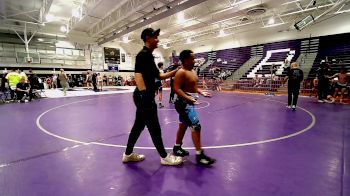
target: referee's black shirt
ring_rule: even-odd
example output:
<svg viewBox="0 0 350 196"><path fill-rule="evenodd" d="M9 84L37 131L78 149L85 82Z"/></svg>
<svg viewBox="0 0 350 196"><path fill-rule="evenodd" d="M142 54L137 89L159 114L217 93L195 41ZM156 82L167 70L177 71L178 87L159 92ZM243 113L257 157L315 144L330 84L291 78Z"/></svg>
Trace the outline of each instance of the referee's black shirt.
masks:
<svg viewBox="0 0 350 196"><path fill-rule="evenodd" d="M148 93L154 97L155 95L156 87L155 83L155 79L158 78L160 73L158 69L154 60L154 57L151 50L145 46L144 46L142 50L138 53L136 57L135 68L135 73L141 73L145 84L147 93Z"/></svg>

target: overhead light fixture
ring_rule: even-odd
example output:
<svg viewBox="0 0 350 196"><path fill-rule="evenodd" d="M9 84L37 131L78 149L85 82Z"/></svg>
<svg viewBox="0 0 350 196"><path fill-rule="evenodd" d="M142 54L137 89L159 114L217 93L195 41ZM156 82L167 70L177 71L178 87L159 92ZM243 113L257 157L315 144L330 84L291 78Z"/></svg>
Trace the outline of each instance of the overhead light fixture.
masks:
<svg viewBox="0 0 350 196"><path fill-rule="evenodd" d="M264 24L264 20L262 19L261 19L263 26L260 28L266 28L273 27L285 24L284 20L280 17L282 16L276 15L278 16L273 16L270 18L269 19L266 24L265 22ZM277 23L276 21L277 18Z"/></svg>
<svg viewBox="0 0 350 196"><path fill-rule="evenodd" d="M219 32L218 38L219 37L223 37L227 35L222 28Z"/></svg>
<svg viewBox="0 0 350 196"><path fill-rule="evenodd" d="M53 15L49 14L47 14L45 18L47 22L51 22L55 20L55 17Z"/></svg>
<svg viewBox="0 0 350 196"><path fill-rule="evenodd" d="M66 25L62 25L60 28L60 31L66 33L67 32L67 28Z"/></svg>
<svg viewBox="0 0 350 196"><path fill-rule="evenodd" d="M193 43L192 39L190 38L192 37L188 37L185 44L189 44Z"/></svg>
<svg viewBox="0 0 350 196"><path fill-rule="evenodd" d="M123 35L122 41L123 39L123 43L127 43L131 41L129 40L127 35L125 35L124 37Z"/></svg>
<svg viewBox="0 0 350 196"><path fill-rule="evenodd" d="M184 12L182 11L178 13L177 16L177 23L180 24L184 23L185 21L185 19Z"/></svg>
<svg viewBox="0 0 350 196"><path fill-rule="evenodd" d="M78 9L73 9L72 12L72 16L77 18L81 18L80 10Z"/></svg>
<svg viewBox="0 0 350 196"><path fill-rule="evenodd" d="M45 41L41 38L36 39L41 42L43 41Z"/></svg>

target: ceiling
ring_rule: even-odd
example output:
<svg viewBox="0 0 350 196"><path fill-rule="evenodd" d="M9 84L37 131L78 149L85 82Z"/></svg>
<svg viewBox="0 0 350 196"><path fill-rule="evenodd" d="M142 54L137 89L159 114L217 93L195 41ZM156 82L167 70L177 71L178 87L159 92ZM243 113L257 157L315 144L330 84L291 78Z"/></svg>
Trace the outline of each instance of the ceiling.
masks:
<svg viewBox="0 0 350 196"><path fill-rule="evenodd" d="M293 25L298 21L311 14L318 21L341 14L346 14L350 16L350 0L220 0L99 0L26 0L24 4L22 0L0 0L0 32L12 33L17 32L21 34L25 31L44 37L56 36L80 43L95 43L102 44L110 42L130 42L140 43L140 33L145 26L150 26L154 28L161 28L160 42L165 48L170 46L183 44L189 41L193 42L248 31L256 31L262 28L267 28L274 32L275 26L283 26L286 31L294 29Z"/></svg>

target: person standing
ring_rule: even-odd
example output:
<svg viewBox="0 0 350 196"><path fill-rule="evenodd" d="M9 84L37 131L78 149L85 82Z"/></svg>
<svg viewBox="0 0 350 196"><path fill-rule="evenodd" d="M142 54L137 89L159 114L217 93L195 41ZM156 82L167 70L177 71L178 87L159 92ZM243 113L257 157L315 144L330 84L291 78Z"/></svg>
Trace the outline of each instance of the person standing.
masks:
<svg viewBox="0 0 350 196"><path fill-rule="evenodd" d="M193 69L195 63L194 59L195 59L194 53L190 50L185 50L180 53L180 59L182 63L183 67L176 74L174 82L174 90L177 95L177 99L175 102L175 106L176 110L179 114L179 119L180 121L178 129L176 138L176 142L173 148L173 153L178 156L188 156L189 152L181 148L183 138L185 134L187 127L190 127L192 134L192 139L195 147L196 153L196 158L197 164L204 165L208 166L216 162L216 160L204 154L202 147L201 140L201 125L196 111L194 105L199 103L197 101L199 97L198 94L200 94L206 97L212 97L209 93L198 88L198 77L196 73Z"/></svg>
<svg viewBox="0 0 350 196"><path fill-rule="evenodd" d="M98 91L97 86L97 74L96 73L92 73L92 81L93 89L96 93L97 89Z"/></svg>
<svg viewBox="0 0 350 196"><path fill-rule="evenodd" d="M135 64L135 75L136 87L133 95L133 99L136 106L136 118L128 139L126 151L123 153L122 160L123 163L144 161L145 157L144 155L135 153L133 151L135 145L141 133L147 125L147 127L153 142L160 156L160 161L162 165L178 165L183 163L182 158L167 153L164 147L162 139L160 126L157 113L157 106L155 102L155 92L156 90L155 79L165 79L174 76L177 70L172 71L168 73L160 73L155 63L153 53L152 55L153 50L157 48L159 40L158 39L160 29L156 30L149 28L145 28L140 35L145 44L142 50L137 54Z"/></svg>
<svg viewBox="0 0 350 196"><path fill-rule="evenodd" d="M156 95L158 95L158 102L159 108L165 107L164 106L162 103L163 93L162 91L163 89L163 84L162 80L161 80L157 78L156 77L155 83L156 81ZM164 73L163 68L163 63L161 62L158 63L158 68L160 73Z"/></svg>
<svg viewBox="0 0 350 196"><path fill-rule="evenodd" d="M86 81L85 82L87 86L87 88L89 91L91 87L92 90L92 73L91 75L90 71L88 71L86 77Z"/></svg>
<svg viewBox="0 0 350 196"><path fill-rule="evenodd" d="M55 73L52 78L53 80L53 87L54 89L58 88L57 83L57 79L58 77Z"/></svg>
<svg viewBox="0 0 350 196"><path fill-rule="evenodd" d="M17 85L20 81L21 77L17 70L16 69L12 69L12 71L5 76L5 77L8 82L9 87L10 91L11 99L14 100L15 91L17 87Z"/></svg>
<svg viewBox="0 0 350 196"><path fill-rule="evenodd" d="M66 92L69 87L68 80L68 78L65 72L64 73L64 69L60 69L61 73L60 73L58 78L60 81L61 86L63 90L64 96L66 96Z"/></svg>
<svg viewBox="0 0 350 196"><path fill-rule="evenodd" d="M102 91L103 85L103 79L101 75L99 74L101 73L97 73L97 79L99 88L100 86L100 91Z"/></svg>
<svg viewBox="0 0 350 196"><path fill-rule="evenodd" d="M296 109L296 108L299 92L300 88L300 84L302 81L304 76L303 75L303 71L297 67L299 66L295 62L291 64L291 68L288 72L287 75L284 80L284 84L288 79L288 103L287 107L292 109L294 112Z"/></svg>
<svg viewBox="0 0 350 196"><path fill-rule="evenodd" d="M327 62L321 62L320 67L316 72L317 72L318 86L318 102L322 103L326 100L329 89L329 80L328 75L329 75L328 71L328 67L326 63Z"/></svg>
<svg viewBox="0 0 350 196"><path fill-rule="evenodd" d="M341 92L340 99L340 103L343 103L343 100L345 92L346 92L350 77L350 73L347 73L347 69L343 66L340 70L340 73L337 73L330 77L332 79L337 77L338 79L338 80L335 85L335 91L332 100L333 104L336 100L336 98L340 90Z"/></svg>

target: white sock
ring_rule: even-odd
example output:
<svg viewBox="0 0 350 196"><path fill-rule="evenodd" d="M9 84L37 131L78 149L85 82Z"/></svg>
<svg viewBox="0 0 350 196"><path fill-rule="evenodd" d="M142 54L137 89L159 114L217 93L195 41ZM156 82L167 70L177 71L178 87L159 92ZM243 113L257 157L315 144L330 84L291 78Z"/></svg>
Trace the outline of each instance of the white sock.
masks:
<svg viewBox="0 0 350 196"><path fill-rule="evenodd" d="M180 147L182 145L180 144L175 144L175 146Z"/></svg>

